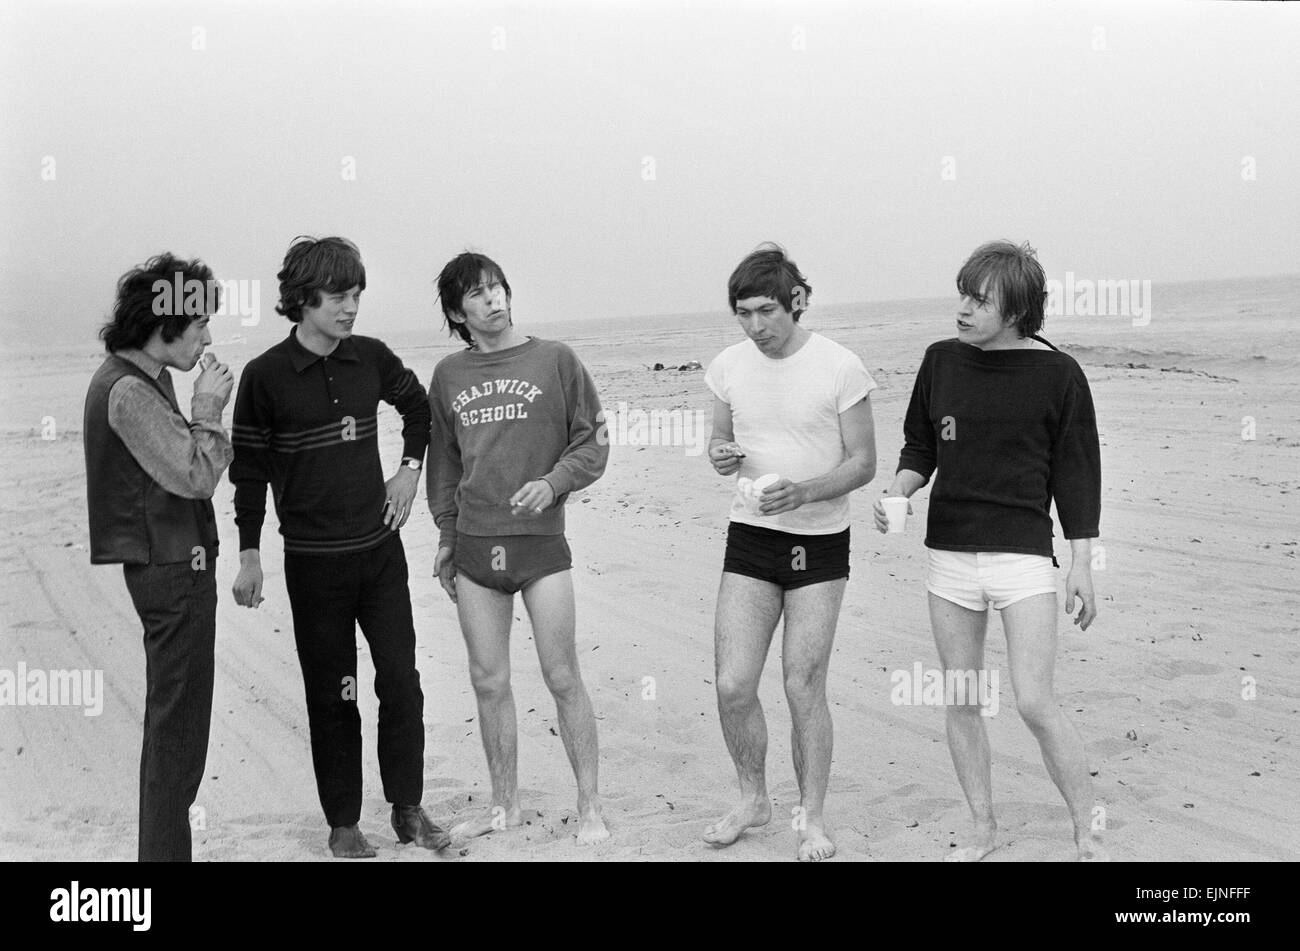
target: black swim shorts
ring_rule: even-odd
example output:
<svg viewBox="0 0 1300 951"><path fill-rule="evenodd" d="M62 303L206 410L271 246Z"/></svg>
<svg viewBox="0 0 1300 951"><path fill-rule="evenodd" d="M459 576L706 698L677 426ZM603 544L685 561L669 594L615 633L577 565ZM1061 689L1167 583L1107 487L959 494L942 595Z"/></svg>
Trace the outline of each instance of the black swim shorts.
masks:
<svg viewBox="0 0 1300 951"><path fill-rule="evenodd" d="M723 571L751 577L777 585L784 590L849 577L850 530L846 529L839 533L824 535L803 535L763 528L732 521L729 526Z"/></svg>

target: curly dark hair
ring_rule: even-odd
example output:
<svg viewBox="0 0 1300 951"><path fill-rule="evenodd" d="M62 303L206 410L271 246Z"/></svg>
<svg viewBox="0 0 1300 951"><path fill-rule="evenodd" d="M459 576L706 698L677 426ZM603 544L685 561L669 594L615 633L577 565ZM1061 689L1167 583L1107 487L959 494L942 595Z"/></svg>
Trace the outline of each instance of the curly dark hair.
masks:
<svg viewBox="0 0 1300 951"><path fill-rule="evenodd" d="M111 319L100 328L99 335L108 352L142 348L161 325L162 342L169 343L181 336L191 322L219 308L220 288L214 279L212 270L199 259L184 260L165 251L127 272L118 281L115 302ZM191 281L201 282L205 291L200 312L191 312L189 290ZM184 293L182 300L174 300L178 286Z"/></svg>

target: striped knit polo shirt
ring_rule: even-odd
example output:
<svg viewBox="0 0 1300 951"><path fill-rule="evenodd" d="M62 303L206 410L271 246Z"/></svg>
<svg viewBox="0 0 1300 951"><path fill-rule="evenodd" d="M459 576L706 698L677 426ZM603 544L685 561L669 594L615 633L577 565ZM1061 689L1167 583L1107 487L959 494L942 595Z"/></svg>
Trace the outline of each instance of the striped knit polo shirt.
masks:
<svg viewBox="0 0 1300 951"><path fill-rule="evenodd" d="M306 350L292 330L287 338L251 361L242 372L233 416L232 441L234 456L229 472L235 488L235 518L240 537L240 550L260 548L267 484L271 486L286 554L341 554L376 548L394 533L382 523L386 489L378 447L378 402L392 403L403 419L404 455L423 460L429 440L430 414L426 392L412 371L379 339L355 335L343 339L327 357Z"/></svg>

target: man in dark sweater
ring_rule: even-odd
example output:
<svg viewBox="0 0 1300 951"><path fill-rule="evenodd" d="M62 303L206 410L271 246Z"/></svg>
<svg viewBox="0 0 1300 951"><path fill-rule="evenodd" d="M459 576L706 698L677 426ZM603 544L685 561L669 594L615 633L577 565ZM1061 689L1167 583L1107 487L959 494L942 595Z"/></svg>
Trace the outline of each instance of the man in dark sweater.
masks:
<svg viewBox="0 0 1300 951"><path fill-rule="evenodd" d="M973 682L983 670L988 603L1001 612L1018 710L1038 742L1045 762L1072 815L1078 859L1090 862L1106 858L1094 833L1092 785L1082 739L1057 702L1052 687L1057 637L1057 595L1050 509L1053 499L1073 559L1065 582L1065 611L1071 615L1076 597L1082 604L1074 623L1085 631L1097 615L1091 572L1091 541L1097 537L1100 511L1099 441L1089 384L1077 363L1039 337L1046 294L1044 273L1029 246L996 241L977 248L958 274L957 337L930 345L918 373L905 420L905 444L888 497L909 497L935 476L927 523L929 611L946 684ZM975 839L946 857L951 861L978 861L997 847L987 734L982 716L997 707L946 698L947 733L952 757L975 822ZM883 533L888 523L882 503L875 503L875 524Z"/></svg>
<svg viewBox="0 0 1300 951"><path fill-rule="evenodd" d="M564 505L570 493L594 483L604 472L609 451L594 383L575 354L566 344L520 335L510 313L510 288L499 266L484 255L466 252L449 262L438 277L438 292L449 331L470 346L438 363L428 392L433 422L427 498L441 536L434 569L457 608L468 656L493 791L487 810L458 824L451 832L458 840L521 825L516 772L516 713L510 681L509 640L515 593L520 593L531 622L543 676L556 704L560 735L578 784L576 835L578 844L593 844L609 838L598 792L598 739L591 703L581 677L575 647L575 610L570 551L564 535Z"/></svg>
<svg viewBox="0 0 1300 951"><path fill-rule="evenodd" d="M398 532L410 514L429 437L429 411L425 392L415 376L381 341L351 333L367 278L357 247L343 238L299 238L291 245L279 275L281 301L276 310L295 324L287 338L250 362L241 376L234 414L232 478L240 540L240 570L233 589L237 603L254 609L262 599L260 544L267 484L272 487L285 549L284 566L298 656L304 679L314 765L321 805L331 829L329 845L335 857L364 858L376 855L358 827L362 802L361 723L357 705L356 627L358 622L371 648L379 706L378 755L386 800L392 804L391 824L400 841L435 849L445 848L450 839L421 809L424 748L423 697L415 664L415 639L404 550ZM378 401L394 404L403 419L404 454L396 474L385 483L378 451Z"/></svg>
<svg viewBox="0 0 1300 951"><path fill-rule="evenodd" d="M146 661L146 698L140 780L138 860L143 861L189 861L193 855L188 813L201 783L208 744L214 673L217 535L211 496L232 455L221 417L234 383L229 368L210 357L193 385L192 422L181 414L168 368L188 372L195 367L211 339L207 325L218 298L211 270L199 261L184 261L164 253L120 278L112 320L99 332L109 354L93 378L86 397L84 423L91 557L93 564L122 564L125 582L143 626ZM192 311L170 295L159 297L157 287L190 286L190 281L214 292L183 296L203 306Z"/></svg>

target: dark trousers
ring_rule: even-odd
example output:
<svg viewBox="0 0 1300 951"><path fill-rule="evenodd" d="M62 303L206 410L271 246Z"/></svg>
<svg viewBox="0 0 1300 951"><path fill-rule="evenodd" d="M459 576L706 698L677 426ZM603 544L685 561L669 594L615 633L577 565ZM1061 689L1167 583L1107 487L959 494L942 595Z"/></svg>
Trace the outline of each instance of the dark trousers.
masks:
<svg viewBox="0 0 1300 951"><path fill-rule="evenodd" d="M139 861L191 861L192 853L189 813L203 777L208 744L213 691L217 594L215 577L217 560L212 556L203 570L195 570L189 562L164 565L124 565L124 580L143 625L147 688L140 770Z"/></svg>
<svg viewBox="0 0 1300 951"><path fill-rule="evenodd" d="M404 548L396 535L377 548L364 552L335 555L285 554L285 578L293 615L295 641L304 682L314 768L322 807L329 826L347 826L359 822L362 802L362 734L358 704L356 624L368 641L376 673L374 687L378 700L378 756L385 798L393 804L417 805L422 799L424 738L423 697L415 664L415 638Z"/></svg>

